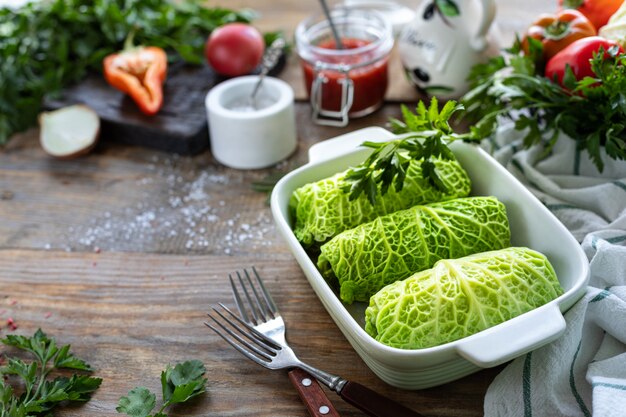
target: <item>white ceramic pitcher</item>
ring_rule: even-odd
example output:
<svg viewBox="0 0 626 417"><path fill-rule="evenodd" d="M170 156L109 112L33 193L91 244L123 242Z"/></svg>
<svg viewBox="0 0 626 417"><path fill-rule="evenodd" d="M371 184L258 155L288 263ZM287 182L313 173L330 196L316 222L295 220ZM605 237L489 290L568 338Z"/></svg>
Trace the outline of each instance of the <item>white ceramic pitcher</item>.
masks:
<svg viewBox="0 0 626 417"><path fill-rule="evenodd" d="M468 90L467 77L472 66L484 59L488 44L487 34L495 15L495 0L423 0L417 12L415 19L403 29L398 42L399 53L408 78L416 88L422 92L444 98L458 97Z"/></svg>

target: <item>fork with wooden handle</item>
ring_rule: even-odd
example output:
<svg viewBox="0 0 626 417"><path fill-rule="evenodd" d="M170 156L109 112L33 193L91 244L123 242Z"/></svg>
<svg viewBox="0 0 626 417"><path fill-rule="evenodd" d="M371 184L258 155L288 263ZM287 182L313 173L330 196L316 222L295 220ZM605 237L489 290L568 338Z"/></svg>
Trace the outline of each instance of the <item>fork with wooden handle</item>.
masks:
<svg viewBox="0 0 626 417"><path fill-rule="evenodd" d="M269 369L285 369L298 368L307 372L335 392L347 402L374 417L422 417L421 415L362 385L325 372L300 361L285 340L285 324L276 306L255 269L253 269L256 285L253 284L250 274L246 269L243 274L237 273L239 283L242 289L241 294L230 275L234 298L242 318L220 303L219 308L213 307L213 313L208 314L213 323L204 323L237 350L252 361ZM246 310L243 297L248 302Z"/></svg>
<svg viewBox="0 0 626 417"><path fill-rule="evenodd" d="M261 305L259 295L253 285L248 271L244 269L243 275L237 270L236 276L242 290L240 294L233 276L229 274L230 283L235 303L242 319L247 323L280 343L286 343L284 322L282 328L278 325L267 324L267 322L281 316L277 309L273 317L261 310L254 310ZM305 371L298 368L294 368L288 372L289 379L301 398L309 413L313 417L340 417L338 413L316 379ZM252 271L255 277L259 277L256 269L252 266ZM256 300L256 307L252 300Z"/></svg>

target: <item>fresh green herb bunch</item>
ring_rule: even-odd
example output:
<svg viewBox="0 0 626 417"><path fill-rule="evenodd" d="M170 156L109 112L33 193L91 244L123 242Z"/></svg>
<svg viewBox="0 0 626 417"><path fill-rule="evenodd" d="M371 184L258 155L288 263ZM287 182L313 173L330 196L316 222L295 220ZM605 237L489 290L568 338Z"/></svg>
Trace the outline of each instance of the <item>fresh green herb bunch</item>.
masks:
<svg viewBox="0 0 626 417"><path fill-rule="evenodd" d="M163 401L162 405L155 414L151 414L156 405L156 395L144 387L137 387L129 391L127 395L120 398L116 410L131 417L168 417L163 411L170 405L183 403L205 392L207 379L203 377L206 372L204 365L199 360L192 360L177 364L173 367L169 366L161 373L161 380Z"/></svg>
<svg viewBox="0 0 626 417"><path fill-rule="evenodd" d="M54 339L48 337L40 329L31 337L9 335L1 341L6 345L29 352L35 356L35 360L29 363L17 358L8 358L6 364L0 367L0 417L21 417L52 416L51 411L60 404L68 401L85 402L89 400L91 395L101 384L102 379L83 375L73 374L70 378L63 376L57 376L53 379L49 378L52 372L62 369L67 369L83 371L91 371L91 367L85 362L71 354L69 345L58 347ZM23 387L23 393L17 393L5 377L16 376L21 380Z"/></svg>
<svg viewBox="0 0 626 417"><path fill-rule="evenodd" d="M598 170L602 171L604 166L601 153L603 147L608 157L618 160L626 160L626 54L620 54L617 47L609 48L607 57L602 49L591 59L591 67L596 77L587 77L577 81L570 67L566 69L562 87L555 82L543 76L543 63L539 60L541 44L531 44L531 53L527 56L521 54L518 41L507 55L493 58L488 62L475 67L470 77L472 88L461 100L467 110L465 118L475 124L470 128L473 136L487 138L493 135L502 119L514 120L516 130L526 132L522 144L527 148L536 144L544 144L546 156L550 152L562 132L575 140L579 150L586 150Z"/></svg>
<svg viewBox="0 0 626 417"><path fill-rule="evenodd" d="M199 0L50 0L31 3L17 10L6 8L0 9L0 144L5 143L12 134L24 130L34 124L44 95L59 91L62 87L82 79L90 70L101 71L102 59L107 55L121 49L128 34L134 29L136 43L162 47L171 53L170 58L197 64L203 61L203 48L208 34L216 27L229 22L249 22L254 16L253 12L245 10L238 12L222 8L205 8Z"/></svg>
<svg viewBox="0 0 626 417"><path fill-rule="evenodd" d="M406 106L402 106L403 121L396 119L390 119L391 128L394 133L404 135L397 139L386 142L363 142L362 146L372 148L373 151L364 162L348 171L345 177L346 184L343 188L344 192L350 192L350 200L356 199L364 192L370 202L374 204L378 193L384 195L392 184L397 192L402 190L407 171L411 160L421 160L422 175L434 186L441 190L445 190L445 186L436 172L433 158L453 159L454 155L447 145L456 140L474 140L471 133L460 134L455 132L449 122L454 113L463 110L463 106L452 100L448 101L439 112L437 97L433 97L428 108L421 100L418 105L414 114Z"/></svg>

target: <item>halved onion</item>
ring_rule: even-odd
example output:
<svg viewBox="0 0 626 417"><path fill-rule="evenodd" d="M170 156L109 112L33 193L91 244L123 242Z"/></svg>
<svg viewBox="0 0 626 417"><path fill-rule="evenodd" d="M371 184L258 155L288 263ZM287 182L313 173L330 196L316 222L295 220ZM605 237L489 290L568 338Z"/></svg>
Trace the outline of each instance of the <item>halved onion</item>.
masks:
<svg viewBox="0 0 626 417"><path fill-rule="evenodd" d="M91 150L95 145L99 136L100 130L100 119L96 112L88 106L82 104L78 104L59 109L54 111L41 113L39 117L40 127L40 142L45 152L52 156L60 158L70 158L85 154Z"/></svg>

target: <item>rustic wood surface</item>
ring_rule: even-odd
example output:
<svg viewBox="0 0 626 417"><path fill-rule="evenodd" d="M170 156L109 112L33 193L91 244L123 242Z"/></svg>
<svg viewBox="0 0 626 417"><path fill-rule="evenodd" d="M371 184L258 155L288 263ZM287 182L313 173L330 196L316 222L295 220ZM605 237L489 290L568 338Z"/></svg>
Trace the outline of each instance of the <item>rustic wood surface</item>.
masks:
<svg viewBox="0 0 626 417"><path fill-rule="evenodd" d="M482 416L483 394L501 367L482 371L443 386L417 391L397 390L378 379L355 353L313 293L304 276L275 229L264 194L253 190L251 184L271 174L287 171L307 162L307 148L321 140L365 126L383 125L389 116L399 116L398 104L390 103L373 115L339 129L312 125L309 105L303 101L296 104L299 145L295 154L275 167L263 170L239 171L222 167L207 152L194 157L184 157L118 144L105 137L93 153L78 160L61 161L48 158L39 147L37 128L15 136L0 154L0 336L9 332L5 321L11 316L18 326L17 334L31 334L39 327L63 344L72 344L74 352L95 367L95 374L105 381L88 404L63 409L57 416L116 416L117 399L139 384L160 393L159 372L169 363L190 359L202 359L208 370L208 393L184 408L173 408L171 416L304 416L308 414L284 372L268 371L246 360L203 326L204 315L211 304L231 299L226 281L228 273L255 264L287 321L289 341L303 360L368 386L428 416ZM316 1L265 0L216 2L233 7L251 7L263 12L257 24L264 29L283 29L290 33L298 21L318 7ZM554 1L499 1L498 26L508 40L540 11L554 9ZM329 396L342 416L363 415L329 392Z"/></svg>

